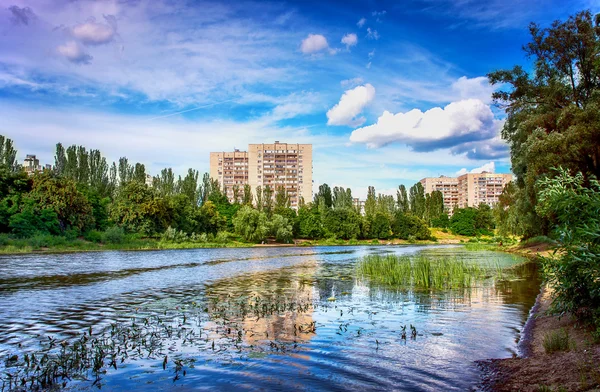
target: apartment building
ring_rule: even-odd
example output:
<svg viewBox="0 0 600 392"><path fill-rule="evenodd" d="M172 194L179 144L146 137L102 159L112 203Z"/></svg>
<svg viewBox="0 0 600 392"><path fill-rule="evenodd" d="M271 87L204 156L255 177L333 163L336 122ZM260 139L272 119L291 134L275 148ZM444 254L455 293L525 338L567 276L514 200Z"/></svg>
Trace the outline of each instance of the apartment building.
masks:
<svg viewBox="0 0 600 392"><path fill-rule="evenodd" d="M292 144L276 142L272 144L250 144L247 151L234 150L233 152L210 152L210 172L211 178L216 179L227 189L227 196L232 202L233 198L233 186L238 185L241 189L246 184L250 185L254 195L258 186L264 189L267 185L273 190L283 186L290 197L291 208L297 208L301 197L307 202L312 201L312 144Z"/></svg>
<svg viewBox="0 0 600 392"><path fill-rule="evenodd" d="M459 193L458 178L443 176L436 178L425 178L420 181L424 188L425 194L429 194L434 191L438 191L442 192L444 201L444 206L447 211L451 211L454 207L459 204Z"/></svg>
<svg viewBox="0 0 600 392"><path fill-rule="evenodd" d="M23 167L25 171L28 175L32 175L36 172L38 171L42 171L42 167L40 163L39 159L37 159L36 155L31 155L27 154L23 162Z"/></svg>
<svg viewBox="0 0 600 392"><path fill-rule="evenodd" d="M475 207L482 203L492 206L498 202L498 198L502 192L505 185L512 181L512 174L498 174L486 172L480 173L469 173L456 177L451 177L441 176L437 178L425 178L420 181L424 188L426 194L436 191L441 191L444 198L444 206L450 213L456 205L460 208L471 207Z"/></svg>
<svg viewBox="0 0 600 392"><path fill-rule="evenodd" d="M459 189L459 208L464 208L468 206L477 206L482 203L492 206L497 203L500 196L506 184L512 181L512 174L499 174L484 172L482 173L470 173L462 175L458 177Z"/></svg>

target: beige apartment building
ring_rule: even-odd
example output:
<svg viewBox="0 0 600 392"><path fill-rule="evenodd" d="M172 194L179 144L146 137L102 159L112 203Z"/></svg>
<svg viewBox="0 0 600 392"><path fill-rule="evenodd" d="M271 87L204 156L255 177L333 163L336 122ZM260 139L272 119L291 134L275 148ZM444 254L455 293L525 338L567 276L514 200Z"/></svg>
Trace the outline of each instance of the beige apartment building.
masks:
<svg viewBox="0 0 600 392"><path fill-rule="evenodd" d="M256 190L259 185L264 189L267 185L274 190L283 185L290 198L292 208L297 208L301 197L307 202L312 201L312 144L292 144L276 142L272 144L249 144L248 151L218 152L210 152L210 176L227 188L227 196L231 202L233 198L233 188L236 184L242 189L245 184L250 185L256 201Z"/></svg>
<svg viewBox="0 0 600 392"><path fill-rule="evenodd" d="M424 188L426 194L430 193L437 190L442 192L444 199L444 206L450 213L456 205L460 208L471 207L475 207L482 203L492 206L496 204L506 184L512 181L512 174L499 174L484 172L482 173L467 173L456 178L443 176L436 178L425 178L420 181Z"/></svg>

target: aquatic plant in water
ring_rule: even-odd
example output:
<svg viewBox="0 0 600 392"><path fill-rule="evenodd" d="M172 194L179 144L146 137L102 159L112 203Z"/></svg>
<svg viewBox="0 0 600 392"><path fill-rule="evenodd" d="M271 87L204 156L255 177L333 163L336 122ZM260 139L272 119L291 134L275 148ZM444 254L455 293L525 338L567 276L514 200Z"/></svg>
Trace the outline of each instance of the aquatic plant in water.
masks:
<svg viewBox="0 0 600 392"><path fill-rule="evenodd" d="M453 257L434 258L421 255L414 256L380 255L364 256L357 265L357 274L385 284L422 289L451 289L471 287L477 281L485 279L489 274L490 270L480 265L467 262L459 258Z"/></svg>

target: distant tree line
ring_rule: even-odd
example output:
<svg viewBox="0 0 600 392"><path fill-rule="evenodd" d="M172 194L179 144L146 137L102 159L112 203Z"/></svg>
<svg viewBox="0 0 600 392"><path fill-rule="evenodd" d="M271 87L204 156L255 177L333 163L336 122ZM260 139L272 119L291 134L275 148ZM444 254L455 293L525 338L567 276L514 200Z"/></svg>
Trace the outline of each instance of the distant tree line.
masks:
<svg viewBox="0 0 600 392"><path fill-rule="evenodd" d="M54 168L29 176L18 165L13 141L0 136L0 231L22 239L38 235L54 235L72 238L82 236L97 241L122 233L182 240L201 234L214 237L221 233L235 233L247 241L259 242L271 237L281 242L291 242L294 238L315 239L391 239L424 240L432 238L428 227L447 227L464 235L476 235L493 228L493 220L476 218L469 208L449 218L444 206L442 193L437 191L426 195L420 182L408 189L401 184L396 196L377 194L374 187L369 187L363 215L354 201L351 190L322 184L311 202L301 200L297 211L290 207L290 199L284 188L259 187L253 192L249 185L232 187L233 201L227 200L227 190L205 172L201 177L197 170L189 169L185 176L176 176L171 168L165 168L148 183L145 166L140 163L131 163L125 156L110 164L100 151L74 145L66 148L60 143L56 145Z"/></svg>

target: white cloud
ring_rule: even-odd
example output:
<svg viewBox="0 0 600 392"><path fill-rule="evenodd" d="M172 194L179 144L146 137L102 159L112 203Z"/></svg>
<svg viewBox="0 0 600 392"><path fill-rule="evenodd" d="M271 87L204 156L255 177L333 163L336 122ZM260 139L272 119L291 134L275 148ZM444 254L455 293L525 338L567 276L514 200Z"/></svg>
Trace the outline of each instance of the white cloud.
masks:
<svg viewBox="0 0 600 392"><path fill-rule="evenodd" d="M96 22L95 18L91 18L85 23L75 25L72 29L72 35L86 45L99 45L108 43L114 39L116 32L116 19L113 15L104 16L104 17L108 24Z"/></svg>
<svg viewBox="0 0 600 392"><path fill-rule="evenodd" d="M80 45L75 41L69 41L64 44L57 47L57 52L68 60L74 63L81 64L89 64L93 57L86 53Z"/></svg>
<svg viewBox="0 0 600 392"><path fill-rule="evenodd" d="M366 68L369 69L371 68L372 62L370 61L366 64Z"/></svg>
<svg viewBox="0 0 600 392"><path fill-rule="evenodd" d="M345 91L338 104L337 104L327 112L328 125L337 125L360 126L367 120L363 117L357 118L360 114L365 106L369 104L375 97L375 89L372 85L367 83L366 85L356 87L353 89Z"/></svg>
<svg viewBox="0 0 600 392"><path fill-rule="evenodd" d="M357 26L360 28L362 28L366 22L366 20L363 16L357 23Z"/></svg>
<svg viewBox="0 0 600 392"><path fill-rule="evenodd" d="M375 54L376 50L374 48L372 51L368 53L368 56L369 60L373 58Z"/></svg>
<svg viewBox="0 0 600 392"><path fill-rule="evenodd" d="M374 11L372 12L372 16L382 16L386 14L388 12L385 10L381 10L383 11Z"/></svg>
<svg viewBox="0 0 600 392"><path fill-rule="evenodd" d="M348 49L352 46L355 46L357 43L357 35L353 33L351 33L343 36L341 43L345 44L347 49Z"/></svg>
<svg viewBox="0 0 600 392"><path fill-rule="evenodd" d="M489 106L478 100L470 99L451 103L443 108L435 107L425 112L415 109L402 113L393 114L385 110L375 124L354 130L350 137L350 141L356 143L364 143L371 148L376 148L391 143L398 142L406 144L419 151L431 151L436 149L452 147L467 142L490 139L494 137L497 129L497 122Z"/></svg>
<svg viewBox="0 0 600 392"><path fill-rule="evenodd" d="M495 171L495 164L492 160L491 162L485 164L479 167L472 169L470 172L465 168L460 169L456 174L458 176L463 175L469 173L484 173L482 172L494 173Z"/></svg>
<svg viewBox="0 0 600 392"><path fill-rule="evenodd" d="M370 28L367 28L367 33L366 37L369 39L371 39L378 40L380 37L379 33L375 30Z"/></svg>
<svg viewBox="0 0 600 392"><path fill-rule="evenodd" d="M470 99L468 98L478 99L486 103L490 103L492 100L491 96L495 89L489 82L488 77L483 77L467 78L465 75L453 82L450 89L461 99Z"/></svg>
<svg viewBox="0 0 600 392"><path fill-rule="evenodd" d="M327 40L323 35L317 34L309 34L308 37L303 40L301 44L301 49L302 53L309 54L315 53L323 50L329 47Z"/></svg>

